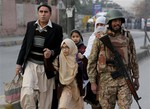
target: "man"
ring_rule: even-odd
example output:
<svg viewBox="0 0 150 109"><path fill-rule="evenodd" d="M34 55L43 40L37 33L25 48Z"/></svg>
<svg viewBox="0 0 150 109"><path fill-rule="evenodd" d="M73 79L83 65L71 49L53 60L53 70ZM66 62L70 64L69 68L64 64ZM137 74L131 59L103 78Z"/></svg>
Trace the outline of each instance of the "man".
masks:
<svg viewBox="0 0 150 109"><path fill-rule="evenodd" d="M113 62L114 62L114 54L101 42L99 38L95 38L92 48L91 54L90 54L88 62L87 71L91 85L91 90L95 93L97 92L99 95L99 101L101 105L102 109L114 109L115 107L116 102L117 102L119 109L131 109L132 97L131 92L123 76L121 76L115 79L112 78L111 73L112 73L118 70L117 69ZM118 10L110 10L107 14L106 19L108 26L106 33L109 37L112 43L118 51L119 52L128 71L130 71L135 87L138 91L139 85L139 70L136 57L136 52L134 42L132 37L130 33L122 28L122 24L125 23L125 18L124 18L122 13ZM96 84L96 78L98 78L98 84Z"/></svg>
<svg viewBox="0 0 150 109"><path fill-rule="evenodd" d="M23 80L21 92L21 105L23 109L36 109L37 107L36 106L38 105L38 109L57 109L57 106L55 107L52 106L52 99L57 97L53 97L55 88L55 77L54 79L55 74L53 70L46 67L47 66L44 60L49 60L47 61L51 64L55 58L60 52L60 45L62 41L63 37L62 32L62 27L54 23L52 23L50 19L51 15L51 8L50 6L46 4L41 4L43 5L38 6L37 10L38 12L38 20L29 22L28 21L26 33L20 50L16 65L16 74L19 74L23 69Z"/></svg>

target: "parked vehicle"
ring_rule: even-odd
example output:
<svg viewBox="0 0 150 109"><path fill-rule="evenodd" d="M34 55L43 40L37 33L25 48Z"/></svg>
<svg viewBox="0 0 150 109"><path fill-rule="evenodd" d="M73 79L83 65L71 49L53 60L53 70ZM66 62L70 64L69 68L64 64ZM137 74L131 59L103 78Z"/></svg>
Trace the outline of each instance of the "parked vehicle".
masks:
<svg viewBox="0 0 150 109"><path fill-rule="evenodd" d="M148 18L147 21L146 26L147 24L147 30L150 31L150 18Z"/></svg>
<svg viewBox="0 0 150 109"><path fill-rule="evenodd" d="M94 16L97 18L102 16L106 16L107 12L99 12Z"/></svg>
<svg viewBox="0 0 150 109"><path fill-rule="evenodd" d="M88 23L94 23L96 19L97 18L102 16L106 16L107 12L98 12L97 14L92 17L88 20Z"/></svg>

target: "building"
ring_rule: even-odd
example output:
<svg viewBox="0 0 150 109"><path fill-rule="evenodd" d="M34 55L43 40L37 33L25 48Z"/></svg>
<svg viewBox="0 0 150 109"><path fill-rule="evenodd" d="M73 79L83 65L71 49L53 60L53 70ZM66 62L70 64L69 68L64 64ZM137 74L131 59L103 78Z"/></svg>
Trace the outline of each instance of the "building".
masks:
<svg viewBox="0 0 150 109"><path fill-rule="evenodd" d="M37 8L39 1L43 1L49 3L50 5L51 1L52 0L0 0L0 37L12 36L17 35L24 35L25 31L25 27L26 27L28 21L35 20L36 20L37 16ZM57 16L58 10L56 6L52 6L52 18L51 16L52 21L57 23ZM55 0L54 0L55 2L57 1Z"/></svg>

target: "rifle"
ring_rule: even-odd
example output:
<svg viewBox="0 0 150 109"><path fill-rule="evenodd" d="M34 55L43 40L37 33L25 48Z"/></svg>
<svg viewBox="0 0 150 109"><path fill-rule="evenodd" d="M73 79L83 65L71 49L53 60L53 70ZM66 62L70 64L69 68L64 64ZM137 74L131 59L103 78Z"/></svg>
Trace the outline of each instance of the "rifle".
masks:
<svg viewBox="0 0 150 109"><path fill-rule="evenodd" d="M141 107L138 101L139 100L142 98L137 95L137 94L132 80L128 73L128 72L124 64L120 54L115 48L112 44L108 35L104 35L104 36L100 38L100 39L104 45L110 49L110 50L114 55L114 61L116 68L117 66L118 71L115 72L111 74L112 78L114 79L120 76L123 76L124 77L129 88L137 104L139 108L140 109L141 109Z"/></svg>

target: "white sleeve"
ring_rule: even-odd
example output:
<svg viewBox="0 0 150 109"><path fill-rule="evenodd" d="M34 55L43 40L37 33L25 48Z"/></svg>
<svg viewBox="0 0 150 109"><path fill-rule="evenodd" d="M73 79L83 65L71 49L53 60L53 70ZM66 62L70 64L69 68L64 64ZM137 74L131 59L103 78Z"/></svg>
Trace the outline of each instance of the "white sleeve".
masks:
<svg viewBox="0 0 150 109"><path fill-rule="evenodd" d="M96 35L92 34L89 39L87 45L86 49L83 55L88 59L91 52L92 47L95 37L95 36Z"/></svg>

